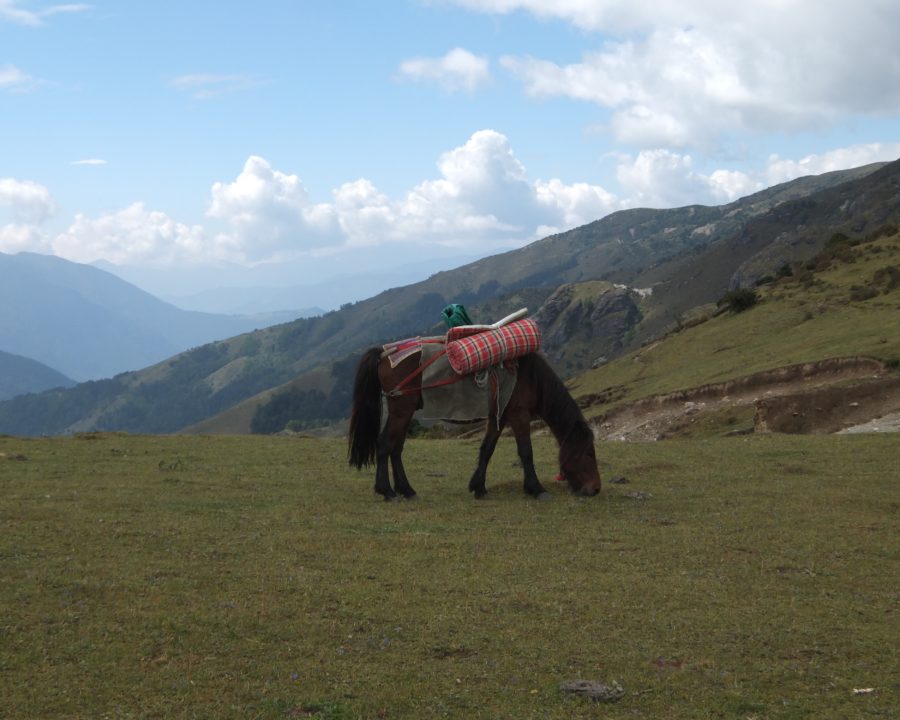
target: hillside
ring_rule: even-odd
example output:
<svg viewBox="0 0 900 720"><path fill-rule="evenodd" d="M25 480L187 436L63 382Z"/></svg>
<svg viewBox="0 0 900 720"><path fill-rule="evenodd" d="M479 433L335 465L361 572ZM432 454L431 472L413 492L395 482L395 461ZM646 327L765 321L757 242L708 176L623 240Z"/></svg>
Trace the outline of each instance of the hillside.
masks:
<svg viewBox="0 0 900 720"><path fill-rule="evenodd" d="M436 274L424 282L388 291L317 318L301 320L197 348L138 372L60 392L0 404L0 432L34 434L99 429L170 433L204 421L243 403L242 422L282 384L298 382L312 369L332 379L312 391L300 419L328 419L346 414L346 391L354 354L372 343L440 330L440 311L449 301L466 303L475 318L490 321L524 305L536 311L564 284L582 286L570 299L561 301L553 318L548 307L538 311L560 330L558 346L547 348L566 375L590 366L598 355L613 357L678 324L689 308L718 299L746 260L758 256L762 249L745 242L751 221L765 218L770 240L783 242L816 227L809 247L823 247L836 215L863 233L885 219L900 219L900 193L895 192L900 162L792 181L724 206L622 211L586 226L454 270ZM604 304L609 310L588 334L577 317ZM623 305L609 304L604 293L618 284L653 292L619 293ZM798 215L782 211L805 198L813 198L798 224ZM582 331L573 334L557 321L566 316ZM583 283L593 282L586 297ZM834 188L841 193L824 196ZM872 192L884 186L889 192Z"/></svg>
<svg viewBox="0 0 900 720"><path fill-rule="evenodd" d="M0 351L0 400L5 400L26 393L38 393L53 388L62 387L67 388L75 385L75 381L49 367L31 359Z"/></svg>
<svg viewBox="0 0 900 720"><path fill-rule="evenodd" d="M241 333L296 316L252 317L226 316L184 311L170 305L102 270L56 257L30 253L0 254L0 350L35 359L77 380L97 379L144 367L193 347Z"/></svg>
<svg viewBox="0 0 900 720"><path fill-rule="evenodd" d="M842 389L830 399L823 393L808 414L821 414L826 428L844 426L900 409L900 291L900 230L891 224L858 240L837 233L827 247L789 275L758 286L758 303L744 312L717 312L714 306L702 308L679 330L579 377L573 392L604 438L652 439L669 435L714 435L753 428L760 401L820 392L824 387ZM841 419L830 406L842 402ZM796 399L794 410L803 403Z"/></svg>

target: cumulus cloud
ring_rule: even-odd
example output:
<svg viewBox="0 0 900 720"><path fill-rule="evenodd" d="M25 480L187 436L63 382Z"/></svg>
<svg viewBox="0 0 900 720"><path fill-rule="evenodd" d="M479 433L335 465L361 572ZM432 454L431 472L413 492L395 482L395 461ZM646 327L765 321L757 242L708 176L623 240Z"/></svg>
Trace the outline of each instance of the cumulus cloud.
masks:
<svg viewBox="0 0 900 720"><path fill-rule="evenodd" d="M506 136L492 130L482 130L473 134L466 143L441 155L436 164L441 177L421 182L396 203L378 194L378 202L354 208L354 232L346 234L349 243L374 242L427 242L447 246L469 248L502 247L521 244L536 237L539 228L567 228L596 218L593 213L609 209L608 201L612 196L602 188L585 184L567 185L558 179L531 181L524 166L515 155ZM347 208L338 201L339 214L346 228ZM364 208L368 213L376 209L377 224L361 213Z"/></svg>
<svg viewBox="0 0 900 720"><path fill-rule="evenodd" d="M77 262L90 262L103 259L116 264L133 264L166 265L178 262L223 259L229 256L227 244L209 240L201 226L178 223L163 212L149 210L139 201L119 211L93 218L78 213L68 229L52 241L53 251L58 255Z"/></svg>
<svg viewBox="0 0 900 720"><path fill-rule="evenodd" d="M674 3L627 0L456 0L457 4L485 13L529 12L541 18L562 20L597 35L598 48L575 63L563 64L544 58L505 56L500 64L521 81L529 94L538 97L567 97L594 103L613 112L608 130L621 142L648 149L658 147L707 149L731 133L789 131L824 126L839 118L857 115L877 116L900 112L900 48L892 30L900 25L900 3L861 3L839 0L823 4L814 0L757 0L736 5L699 0Z"/></svg>
<svg viewBox="0 0 900 720"><path fill-rule="evenodd" d="M771 155L765 165L748 171L717 169L707 174L695 170L692 156L664 149L644 150L635 157L624 155L618 156L617 175L623 194L622 203L627 206L671 207L690 204L721 204L730 202L768 187L804 176L858 167L872 163L893 161L900 157L900 143L870 143L857 145L805 157L799 160L783 159L776 155Z"/></svg>
<svg viewBox="0 0 900 720"><path fill-rule="evenodd" d="M460 91L473 92L489 84L491 79L488 59L482 56L478 56L463 48L455 48L442 57L434 58L421 57L409 59L401 63L399 70L400 76L410 80L436 83L446 91L451 93Z"/></svg>
<svg viewBox="0 0 900 720"><path fill-rule="evenodd" d="M276 171L263 157L251 156L233 182L218 182L213 185L207 216L225 221L232 228L233 247L248 261L260 260L285 252L306 250L330 242L334 237L336 225L335 210L331 205L312 203L304 186L297 175Z"/></svg>
<svg viewBox="0 0 900 720"><path fill-rule="evenodd" d="M38 10L31 10L21 7L22 3L18 0L0 0L0 19L26 26L39 26L43 24L44 19L57 14L82 12L90 9L90 5L78 3L60 4L47 6Z"/></svg>
<svg viewBox="0 0 900 720"><path fill-rule="evenodd" d="M56 213L56 203L52 196L47 188L33 181L21 181L14 178L0 178L0 208L7 208L11 213L12 219L20 222L32 224L39 224Z"/></svg>
<svg viewBox="0 0 900 720"><path fill-rule="evenodd" d="M21 251L47 251L49 246L41 227L44 222L55 214L57 210L56 202L46 187L31 181L22 181L12 178L0 178L0 236L0 252L14 253Z"/></svg>
<svg viewBox="0 0 900 720"><path fill-rule="evenodd" d="M503 134L489 129L476 132L464 143L439 156L434 177L424 180L394 199L363 177L333 189L327 202L315 202L298 175L280 170L260 156L250 156L234 179L212 184L207 210L208 226L186 224L138 201L121 210L95 217L78 214L65 231L51 237L42 229L57 207L48 189L34 182L0 178L0 251L49 251L75 261L90 262L102 259L122 265L166 265L178 263L206 263L225 260L247 264L322 254L351 259L358 249L391 246L426 254L431 245L482 253L495 252L593 221L614 211L631 207L670 207L691 204L722 204L795 177L896 159L900 154L900 143L859 145L794 160L772 156L763 166L745 170L722 169L701 172L691 154L656 148L615 157L618 193L587 182L567 183L558 178L532 179Z"/></svg>
<svg viewBox="0 0 900 720"><path fill-rule="evenodd" d="M393 200L365 178L345 183L333 191L331 203L313 203L298 176L276 170L262 157L250 157L235 182L214 184L208 216L225 221L231 227L234 244L249 260L309 251L328 246L356 247L408 242L466 243L477 230L503 229L503 224L483 208L492 198L498 199L509 186L509 168L503 169L503 159L516 166L507 145L498 150L506 141L495 132L475 133L467 144L442 156L439 162L443 178L421 183L399 200ZM522 169L513 167L512 174L521 173Z"/></svg>
<svg viewBox="0 0 900 720"><path fill-rule="evenodd" d="M768 186L805 176L862 166L876 162L883 162L895 160L900 156L900 142L896 143L874 143L862 144L818 154L809 155L799 160L782 159L775 154L769 158L765 174L765 181Z"/></svg>
<svg viewBox="0 0 900 720"><path fill-rule="evenodd" d="M614 197L604 189L584 183L568 185L558 179L531 181L505 136L491 129L475 132L463 145L442 154L437 161L438 177L422 181L398 199L390 197L365 178L345 183L332 191L331 203L313 203L299 177L273 169L265 159L251 156L235 182L214 184L208 216L224 221L231 229L232 246L251 261L331 248L336 251L393 244L423 246L436 245L469 249L498 248L521 244L535 237L538 228L564 229L591 220L617 206Z"/></svg>
<svg viewBox="0 0 900 720"><path fill-rule="evenodd" d="M15 253L24 251L31 252L47 252L51 250L48 240L38 224L14 222L4 225L0 225L0 252L9 253Z"/></svg>
<svg viewBox="0 0 900 720"><path fill-rule="evenodd" d="M653 207L678 206L704 201L710 196L710 188L706 178L694 171L692 158L688 155L682 155L663 149L643 151L633 160L626 157L620 159L617 170L617 177L622 188L628 197L628 205Z"/></svg>

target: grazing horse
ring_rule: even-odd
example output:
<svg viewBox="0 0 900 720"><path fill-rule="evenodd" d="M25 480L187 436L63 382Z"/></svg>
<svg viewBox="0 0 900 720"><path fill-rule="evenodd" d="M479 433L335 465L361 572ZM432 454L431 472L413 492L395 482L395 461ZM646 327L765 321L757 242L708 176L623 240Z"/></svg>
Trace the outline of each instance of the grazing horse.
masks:
<svg viewBox="0 0 900 720"><path fill-rule="evenodd" d="M543 419L559 443L559 466L572 491L584 496L594 496L600 489L601 483L593 442L593 434L576 403L544 358L534 352L518 358L516 383L509 400L498 421L496 408L491 409L486 432L479 451L478 464L469 482L469 489L477 499L486 496L485 480L487 467L503 429L508 423L515 436L518 454L524 471L524 491L535 498L550 498L535 472L530 434L530 421L537 416ZM353 405L349 431L349 463L359 469L375 463L375 491L389 501L398 497L413 498L416 494L407 477L402 462L402 453L407 432L414 413L423 407L421 384L406 387L402 393L389 393L417 371L419 354L403 360L393 369L379 346L367 351L360 360L353 389ZM387 398L388 418L382 430L382 395ZM392 465L394 484L392 489L388 475L388 459Z"/></svg>

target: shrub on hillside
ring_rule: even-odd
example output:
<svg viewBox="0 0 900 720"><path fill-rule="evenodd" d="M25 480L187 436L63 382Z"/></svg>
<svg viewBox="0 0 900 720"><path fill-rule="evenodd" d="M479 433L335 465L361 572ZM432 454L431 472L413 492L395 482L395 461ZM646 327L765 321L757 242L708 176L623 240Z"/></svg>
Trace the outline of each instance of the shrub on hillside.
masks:
<svg viewBox="0 0 900 720"><path fill-rule="evenodd" d="M777 279L789 277L793 277L794 273L792 266L788 263L784 263L778 270L776 274Z"/></svg>
<svg viewBox="0 0 900 720"><path fill-rule="evenodd" d="M755 290L751 288L739 288L726 293L717 303L717 307L723 307L732 312L737 313L745 311L756 305L759 299Z"/></svg>
<svg viewBox="0 0 900 720"><path fill-rule="evenodd" d="M873 280L873 284L881 288L885 293L889 292L900 285L900 270L895 266L886 266L874 272Z"/></svg>
<svg viewBox="0 0 900 720"><path fill-rule="evenodd" d="M856 302L861 302L876 297L879 293L876 288L869 286L859 287L861 286L851 286L850 300Z"/></svg>

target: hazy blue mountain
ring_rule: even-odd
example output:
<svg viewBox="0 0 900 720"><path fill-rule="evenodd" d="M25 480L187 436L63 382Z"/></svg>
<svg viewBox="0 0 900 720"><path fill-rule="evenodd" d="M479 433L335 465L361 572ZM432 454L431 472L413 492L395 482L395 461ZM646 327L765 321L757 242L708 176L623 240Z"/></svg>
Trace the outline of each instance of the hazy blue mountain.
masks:
<svg viewBox="0 0 900 720"><path fill-rule="evenodd" d="M5 400L26 393L37 393L54 388L62 387L67 388L76 385L75 381L59 372L39 362L17 355L0 351L0 400Z"/></svg>
<svg viewBox="0 0 900 720"><path fill-rule="evenodd" d="M151 295L100 269L51 256L30 253L0 254L0 350L36 360L78 381L108 377L123 372L142 368L193 347L296 318L297 314L255 317L226 316L184 311Z"/></svg>
<svg viewBox="0 0 900 720"><path fill-rule="evenodd" d="M311 317L375 295L386 288L402 286L425 279L438 271L468 263L478 257L445 250L436 257L415 259L416 252L400 256L385 252L383 248L363 249L358 254L365 257L367 268L366 273L348 274L331 258L308 258L265 264L249 267L225 264L212 273L187 266L164 268L143 268L99 262L93 264L183 309L222 314L253 314L287 310L296 312L296 317Z"/></svg>

